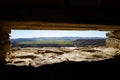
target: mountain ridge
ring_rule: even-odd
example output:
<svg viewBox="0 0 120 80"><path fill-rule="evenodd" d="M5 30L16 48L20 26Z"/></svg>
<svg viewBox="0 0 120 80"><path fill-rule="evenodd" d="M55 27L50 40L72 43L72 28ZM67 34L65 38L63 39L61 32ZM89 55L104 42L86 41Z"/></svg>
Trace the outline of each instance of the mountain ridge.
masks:
<svg viewBox="0 0 120 80"><path fill-rule="evenodd" d="M38 37L36 38L23 38L11 39L11 42L12 46L16 47L17 46L24 47L22 46L26 47L30 47L28 46L33 47L37 47L35 46L40 47L76 47L74 46L83 47L91 45L102 46L106 45L105 44L105 38L99 37Z"/></svg>

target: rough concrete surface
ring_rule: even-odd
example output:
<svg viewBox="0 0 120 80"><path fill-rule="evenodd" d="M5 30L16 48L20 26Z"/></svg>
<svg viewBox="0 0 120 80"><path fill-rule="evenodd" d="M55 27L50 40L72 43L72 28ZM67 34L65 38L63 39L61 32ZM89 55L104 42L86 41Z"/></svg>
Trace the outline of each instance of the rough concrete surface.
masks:
<svg viewBox="0 0 120 80"><path fill-rule="evenodd" d="M111 48L99 47L62 47L58 48L54 47L46 47L42 48L21 48L15 51L15 49L11 55L7 55L10 57L6 58L6 59L8 63L6 64L8 65L25 66L31 66L38 67L44 65L57 63L65 61L70 62L68 61L73 61L77 62L84 61L90 62L93 61L97 61L113 58L116 56L120 55L120 50L115 48Z"/></svg>

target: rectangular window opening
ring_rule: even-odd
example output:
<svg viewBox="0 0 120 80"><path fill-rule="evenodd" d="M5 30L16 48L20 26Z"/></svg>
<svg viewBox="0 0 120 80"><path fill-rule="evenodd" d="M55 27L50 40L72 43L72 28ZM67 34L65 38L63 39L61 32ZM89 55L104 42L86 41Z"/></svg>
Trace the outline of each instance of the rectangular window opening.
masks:
<svg viewBox="0 0 120 80"><path fill-rule="evenodd" d="M29 66L30 65L36 67L47 64L60 63L58 62L69 61L97 61L102 60L107 58L111 58L113 56L112 53L114 53L107 48L105 46L106 35L105 35L107 31L91 31L67 30L12 30L10 39L12 47L12 54L11 52L10 57L8 60L8 65L13 64L18 66L25 65ZM110 54L111 52L111 57L109 53L109 55L107 55L107 53L108 49Z"/></svg>
<svg viewBox="0 0 120 80"><path fill-rule="evenodd" d="M86 47L91 45L92 46L105 46L105 40L106 36L105 35L105 31L79 31L75 30L77 31L63 30L12 30L11 37L10 36L12 47L19 47L23 48L28 47L35 47L39 48L44 47Z"/></svg>

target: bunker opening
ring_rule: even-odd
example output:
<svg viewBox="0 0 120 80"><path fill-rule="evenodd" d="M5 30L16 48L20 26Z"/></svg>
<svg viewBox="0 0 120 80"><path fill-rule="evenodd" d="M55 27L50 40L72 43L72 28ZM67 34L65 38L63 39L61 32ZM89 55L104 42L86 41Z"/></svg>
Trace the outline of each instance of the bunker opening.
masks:
<svg viewBox="0 0 120 80"><path fill-rule="evenodd" d="M10 39L12 47L11 49L12 53L10 55L6 55L9 57L5 59L9 62L7 63L8 65L25 66L32 66L37 67L42 65L51 64L57 63L65 61L97 61L106 59L111 58L120 54L120 50L116 48L115 48L106 47L106 35L108 36L109 34L105 34L109 31L89 31L71 30L34 30L36 31L30 30L12 30L12 33ZM111 43L109 40L108 43ZM27 33L27 37L26 35Z"/></svg>
<svg viewBox="0 0 120 80"><path fill-rule="evenodd" d="M0 22L2 27L1 27L0 31L1 35L0 41L0 52L1 50L0 57L0 62L1 64L16 65L20 66L24 65L29 66L29 65L34 66L40 66L46 64L52 64L61 62L66 61L89 61L97 61L106 59L111 58L117 55L119 55L120 51L119 52L120 48L120 27L116 25L117 26L111 25L89 24L71 23L62 23L48 22L30 21L3 21L5 22ZM43 40L41 41L45 43L47 43L47 46L47 47L42 46L42 47L37 46L42 44L41 43L40 40L36 41L29 42L17 42L21 45L22 44L27 44L27 45L32 43L32 46L34 42L34 50L33 47L20 47L19 46L14 48L14 46L9 44L15 42L13 41L10 42L10 40L16 40L9 37L9 33L10 34L12 29L15 30L61 30L59 31L64 30L74 31L74 30L79 32L79 30L85 31L86 30L105 31L109 31L111 32L107 32L106 36L104 40L104 45L99 46L95 45L95 43L92 45L86 46L87 43L91 41L92 40L86 41L85 40L84 47L80 45L84 43L80 43L79 39L77 39L69 41L69 40L66 42L66 40L58 41L51 41L55 43L59 43L59 46L55 44L56 47L52 47L48 46L48 43L49 42L49 44L52 42ZM45 33L44 35L43 33L43 38L45 35L49 35L49 33ZM63 43L67 43L65 45L64 47L63 45ZM67 45L68 45L69 43L69 47L65 47ZM32 31L30 34L34 35L33 34ZM25 33L21 35L24 36L25 34ZM57 34L57 32L53 33L56 34ZM71 34L69 33L68 33L69 35ZM74 35L73 32L72 35ZM16 41L15 45L17 43ZM82 36L77 36L80 37ZM95 42L96 42L96 41L92 41ZM22 33L21 31L20 33ZM61 34L60 32L59 34ZM94 34L96 34L95 32ZM65 35L64 37L66 37ZM69 37L71 37L70 35ZM75 37L77 37L76 35ZM84 42L84 40L82 41ZM100 40L96 40L98 41ZM71 45L72 43L72 47ZM105 34L104 35L105 37Z"/></svg>

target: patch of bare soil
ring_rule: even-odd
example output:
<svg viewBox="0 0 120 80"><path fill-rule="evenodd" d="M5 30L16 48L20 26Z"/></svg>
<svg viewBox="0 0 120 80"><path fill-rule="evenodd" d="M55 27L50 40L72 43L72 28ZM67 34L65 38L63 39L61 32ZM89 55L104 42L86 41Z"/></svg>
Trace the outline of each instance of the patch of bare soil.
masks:
<svg viewBox="0 0 120 80"><path fill-rule="evenodd" d="M32 66L37 67L43 65L57 63L65 61L89 61L87 62L93 61L97 61L106 59L113 58L116 56L120 55L120 50L118 49L113 48L97 47L63 47L59 48L53 47L46 47L42 48L22 48L15 50L17 49L12 49L14 50L12 54L7 56L10 56L6 58L6 59L8 63L7 65L12 65L21 66L25 65L28 66Z"/></svg>

